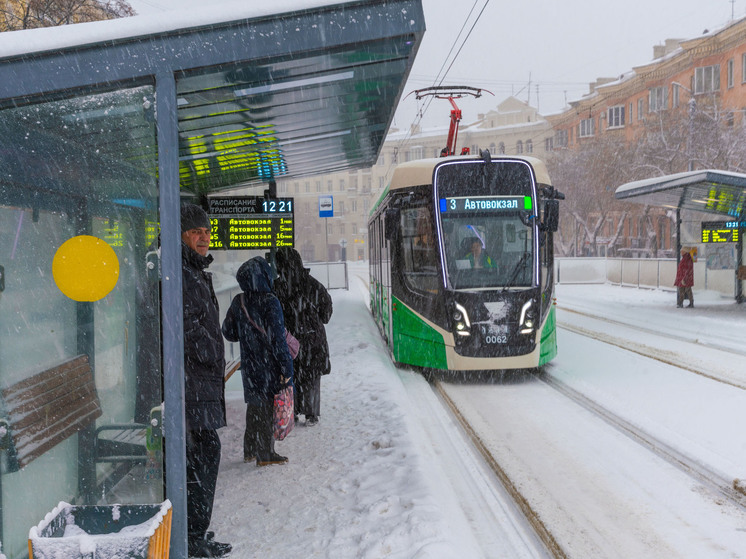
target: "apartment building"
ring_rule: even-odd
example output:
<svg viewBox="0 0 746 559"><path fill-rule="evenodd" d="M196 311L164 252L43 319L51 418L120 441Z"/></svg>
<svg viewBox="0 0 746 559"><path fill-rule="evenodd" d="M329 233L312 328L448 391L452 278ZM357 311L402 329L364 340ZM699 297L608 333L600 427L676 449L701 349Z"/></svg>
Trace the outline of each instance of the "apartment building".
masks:
<svg viewBox="0 0 746 559"><path fill-rule="evenodd" d="M707 152L707 139L698 127L704 122L717 122L721 129L733 133L746 126L746 17L691 39L669 39L653 48L653 61L612 78L600 78L590 84L589 93L576 101L571 101L567 110L546 117L555 130L554 149L576 149L599 138L615 136L630 144L638 140L652 125L679 118L680 130L685 130L679 156L668 158L670 168L662 169L663 174L711 167L714 163L720 167L737 164L734 160L714 160ZM609 253L630 256L675 256L675 215L656 208L644 218L628 213L623 217L621 212L608 216L605 228L610 239L619 228L619 220L624 218L622 239L617 239ZM652 177L656 172L652 168L647 171ZM651 249L650 238L656 239ZM642 206L635 211L644 212Z"/></svg>
<svg viewBox="0 0 746 559"><path fill-rule="evenodd" d="M386 187L397 164L420 159L439 157L442 149L446 146L449 131L447 120L442 127L424 128L413 126L407 130L390 130L374 167L298 179L277 181L277 192L279 197L293 197L295 202L295 245L305 261L366 260L368 251L367 222L370 210ZM510 155L523 154L544 157L552 148L555 134L550 125L533 107L514 97L509 97L487 113L478 115L476 121L460 125L456 153L467 147L472 154L487 149L494 155L503 154ZM319 217L319 204L321 199L328 199L331 195L333 202L333 217Z"/></svg>

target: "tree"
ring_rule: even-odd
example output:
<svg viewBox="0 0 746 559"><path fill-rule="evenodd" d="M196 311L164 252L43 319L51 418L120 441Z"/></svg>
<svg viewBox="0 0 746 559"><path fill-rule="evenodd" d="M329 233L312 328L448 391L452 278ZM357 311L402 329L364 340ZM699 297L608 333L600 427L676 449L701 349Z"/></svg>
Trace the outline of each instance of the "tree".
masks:
<svg viewBox="0 0 746 559"><path fill-rule="evenodd" d="M126 0L0 0L0 32L55 26L132 16L136 13Z"/></svg>
<svg viewBox="0 0 746 559"><path fill-rule="evenodd" d="M616 186L633 179L630 150L622 137L610 133L585 142L577 149L556 152L547 162L555 186L567 196L563 203L561 227L558 236L558 248L561 255L599 255L599 237L603 236L607 249L613 252L621 237L617 225L620 220L609 218L623 215L628 205L615 199L614 194Z"/></svg>

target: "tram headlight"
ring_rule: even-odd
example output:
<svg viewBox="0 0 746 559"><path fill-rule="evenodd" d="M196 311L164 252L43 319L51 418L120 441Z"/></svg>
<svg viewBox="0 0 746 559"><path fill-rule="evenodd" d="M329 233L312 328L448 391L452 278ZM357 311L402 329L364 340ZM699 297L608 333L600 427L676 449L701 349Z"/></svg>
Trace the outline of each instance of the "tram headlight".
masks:
<svg viewBox="0 0 746 559"><path fill-rule="evenodd" d="M535 315L533 307L533 301L528 301L522 306L519 322L519 334L530 334L534 332L535 328Z"/></svg>
<svg viewBox="0 0 746 559"><path fill-rule="evenodd" d="M452 317L454 321L454 327L457 335L464 336L470 336L470 322L467 311L462 305L455 303L455 309L452 314Z"/></svg>

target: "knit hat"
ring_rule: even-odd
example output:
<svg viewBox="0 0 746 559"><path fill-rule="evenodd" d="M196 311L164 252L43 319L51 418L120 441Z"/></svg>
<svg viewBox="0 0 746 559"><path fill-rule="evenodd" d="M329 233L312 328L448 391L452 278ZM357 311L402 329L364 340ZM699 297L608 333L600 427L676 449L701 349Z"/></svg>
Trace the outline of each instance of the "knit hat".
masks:
<svg viewBox="0 0 746 559"><path fill-rule="evenodd" d="M211 229L211 224L207 213L200 207L193 204L185 203L181 205L181 229L182 233L196 228L205 228L209 230Z"/></svg>

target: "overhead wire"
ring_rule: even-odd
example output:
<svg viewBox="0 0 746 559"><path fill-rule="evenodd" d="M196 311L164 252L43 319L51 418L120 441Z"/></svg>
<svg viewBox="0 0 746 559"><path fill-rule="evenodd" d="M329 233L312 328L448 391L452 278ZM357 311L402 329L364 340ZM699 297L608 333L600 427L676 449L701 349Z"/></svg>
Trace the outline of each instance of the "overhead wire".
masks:
<svg viewBox="0 0 746 559"><path fill-rule="evenodd" d="M448 53L445 58L443 63L435 78L433 85L441 85L445 79L473 31L483 14L490 0L486 0L468 32L462 41L456 53L445 71L442 70L446 65L471 17L480 0L475 0L457 36L454 40ZM407 133L395 149L398 151L407 146L411 138L413 131L422 120L434 97L428 97L422 109L418 110L411 124ZM393 161L390 163L386 173L387 176L394 165Z"/></svg>

